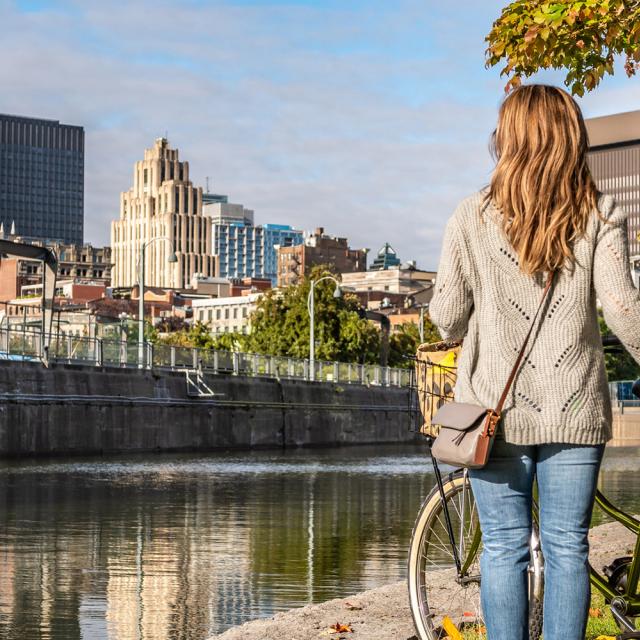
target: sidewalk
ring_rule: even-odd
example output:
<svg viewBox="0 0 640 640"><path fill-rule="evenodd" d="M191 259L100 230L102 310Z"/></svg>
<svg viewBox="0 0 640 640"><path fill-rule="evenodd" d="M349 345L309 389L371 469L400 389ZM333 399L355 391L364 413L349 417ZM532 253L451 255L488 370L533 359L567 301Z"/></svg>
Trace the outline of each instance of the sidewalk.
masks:
<svg viewBox="0 0 640 640"><path fill-rule="evenodd" d="M360 593L344 599L336 599L279 613L268 619L254 620L215 636L210 640L311 640L325 638L335 640L417 640L409 608L406 582L402 581ZM618 557L632 554L634 539L633 534L617 523L610 523L594 528L590 535L590 562L600 572L603 565ZM331 633L330 627L337 623L350 626L353 632Z"/></svg>

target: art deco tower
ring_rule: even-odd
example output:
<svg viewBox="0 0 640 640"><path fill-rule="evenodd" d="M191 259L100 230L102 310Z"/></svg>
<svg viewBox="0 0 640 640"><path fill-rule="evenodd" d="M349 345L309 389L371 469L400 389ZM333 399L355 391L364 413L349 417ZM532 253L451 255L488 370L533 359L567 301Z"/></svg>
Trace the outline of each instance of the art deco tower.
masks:
<svg viewBox="0 0 640 640"><path fill-rule="evenodd" d="M202 214L202 188L193 186L189 178L189 162L179 162L178 150L170 148L165 137L156 140L153 148L145 150L144 160L136 162L134 167L133 186L130 190L121 194L120 219L112 222L111 237L113 266L112 283L114 287L127 287L137 284L138 261L142 245L155 238L168 237L170 242L158 240L148 245L145 251L145 286L184 288L190 281L194 272L212 277L215 273L215 260L211 248L211 218ZM167 260L175 248L177 263L172 263Z"/></svg>

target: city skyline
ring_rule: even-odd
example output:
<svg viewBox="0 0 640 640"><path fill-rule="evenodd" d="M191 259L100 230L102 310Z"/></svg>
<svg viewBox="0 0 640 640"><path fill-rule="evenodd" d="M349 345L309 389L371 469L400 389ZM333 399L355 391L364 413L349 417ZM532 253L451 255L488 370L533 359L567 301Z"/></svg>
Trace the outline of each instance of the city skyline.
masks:
<svg viewBox="0 0 640 640"><path fill-rule="evenodd" d="M352 246L376 248L389 241L404 262L414 258L423 269L434 269L437 263L444 224L460 199L486 184L492 164L487 147L504 83L497 70L484 70L483 39L504 3L461 3L450 9L408 1L393 4L354 2L192 2L179 7L166 4L155 10L148 1L133 2L114 11L93 1L79 6L67 1L0 2L0 17L6 26L6 63L0 70L0 80L13 90L0 102L0 111L77 123L86 130L85 239L97 246L109 243L109 221L117 216L119 195L130 183L130 167L154 138L165 136L191 160L193 184L223 193L255 210L260 222L278 221L306 231L322 225L332 234L348 237ZM635 109L640 93L638 83L621 75L605 79L596 92L579 101L587 117ZM558 84L561 76L549 72L535 79Z"/></svg>

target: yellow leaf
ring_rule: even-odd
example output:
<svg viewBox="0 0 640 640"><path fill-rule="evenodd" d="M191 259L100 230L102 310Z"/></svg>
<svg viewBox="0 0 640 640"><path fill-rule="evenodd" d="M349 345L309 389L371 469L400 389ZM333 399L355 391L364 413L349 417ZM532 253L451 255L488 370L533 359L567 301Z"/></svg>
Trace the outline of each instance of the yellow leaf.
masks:
<svg viewBox="0 0 640 640"><path fill-rule="evenodd" d="M589 608L589 616L592 617L602 617L603 615L601 609L597 608Z"/></svg>
<svg viewBox="0 0 640 640"><path fill-rule="evenodd" d="M615 637L611 636L600 635L594 640L615 640Z"/></svg>
<svg viewBox="0 0 640 640"><path fill-rule="evenodd" d="M331 625L330 629L331 633L339 633L352 632L352 631L351 627L347 624L342 624L338 622L337 622L333 625Z"/></svg>
<svg viewBox="0 0 640 640"><path fill-rule="evenodd" d="M442 623L443 628L450 638L452 640L463 640L462 636L455 625L452 621L448 616L444 616Z"/></svg>

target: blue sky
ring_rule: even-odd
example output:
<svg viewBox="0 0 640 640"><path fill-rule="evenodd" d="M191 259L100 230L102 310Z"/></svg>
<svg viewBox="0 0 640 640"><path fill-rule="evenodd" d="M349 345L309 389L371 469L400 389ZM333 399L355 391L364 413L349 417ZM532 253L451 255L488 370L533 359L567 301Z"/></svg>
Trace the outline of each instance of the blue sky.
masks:
<svg viewBox="0 0 640 640"><path fill-rule="evenodd" d="M96 1L0 0L0 112L50 118L86 127L85 239L96 244L109 243L109 222L118 216L120 192L130 187L133 162L164 132L190 164L191 177L202 187L209 176L211 188L256 211L256 222L286 223L307 230L323 225L329 234L348 237L353 247L368 247L375 251L388 240L404 260L415 259L422 268L436 268L444 224L459 200L487 183L492 165L487 148L504 84L497 71L484 69L484 38L504 3L491 0L460 0L454 3L402 0L210 1ZM640 81L627 79L619 66L617 75L580 102L586 117L639 108ZM544 74L538 80L560 84L559 74Z"/></svg>

